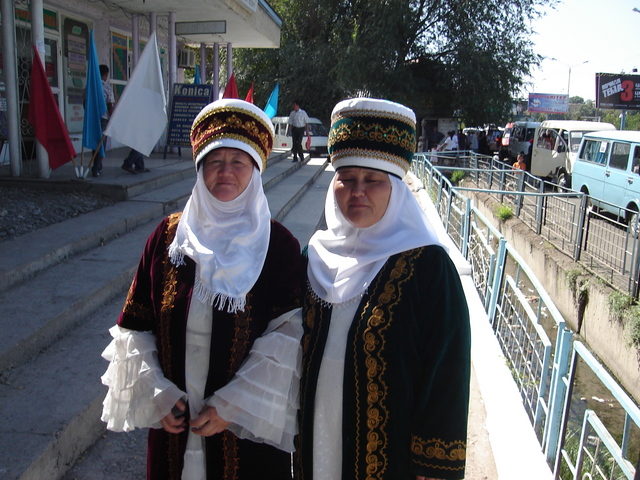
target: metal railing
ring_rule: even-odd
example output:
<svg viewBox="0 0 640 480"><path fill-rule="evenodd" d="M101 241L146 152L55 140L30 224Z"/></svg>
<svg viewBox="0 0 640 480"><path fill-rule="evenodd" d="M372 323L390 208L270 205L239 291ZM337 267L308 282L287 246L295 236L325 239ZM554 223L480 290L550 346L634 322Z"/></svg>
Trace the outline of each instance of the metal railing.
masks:
<svg viewBox="0 0 640 480"><path fill-rule="evenodd" d="M434 165L430 162L442 154L421 154L417 155L444 175L434 175L433 182L440 183L446 172L461 171L474 187L457 188L458 191L484 192L492 196L507 207L535 233L590 271L624 292L636 298L640 295L640 245L639 238L640 226L637 212L598 200L583 193L576 192L547 183L529 173L512 169L497 159L468 152L461 152L452 160Z"/></svg>
<svg viewBox="0 0 640 480"><path fill-rule="evenodd" d="M422 155L415 155L412 170L433 199L446 230L471 265L474 283L522 398L523 405L549 464L554 470L555 478L570 479L587 478L632 479L640 443L640 410L615 381L579 341L574 341L573 334L542 284L514 248L509 244L496 227L475 208L463 189L456 188L443 173L444 167L435 167ZM520 212L526 211L536 222L549 200L541 201L545 196L540 185L526 176L502 169L476 167L466 171L485 187L500 186L493 194L503 196L506 202L514 192L507 187L510 180L520 184L513 205L519 204ZM572 214L571 194L561 193L552 213L548 211L546 217L569 215L562 212L560 206ZM559 235L577 235L576 226L558 225ZM598 401L606 397L606 402Z"/></svg>

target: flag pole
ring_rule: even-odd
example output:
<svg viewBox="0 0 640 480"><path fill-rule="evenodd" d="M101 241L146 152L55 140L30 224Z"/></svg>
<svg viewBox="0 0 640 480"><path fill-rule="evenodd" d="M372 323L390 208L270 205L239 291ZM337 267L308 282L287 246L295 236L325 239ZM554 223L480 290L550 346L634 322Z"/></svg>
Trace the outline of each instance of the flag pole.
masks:
<svg viewBox="0 0 640 480"><path fill-rule="evenodd" d="M94 161L96 156L99 152L102 145L106 137L105 135L102 135L101 139L96 148L93 152L93 154L86 168L86 171L83 172L83 174L82 178L86 178L91 167ZM84 152L84 148L83 146L83 150Z"/></svg>

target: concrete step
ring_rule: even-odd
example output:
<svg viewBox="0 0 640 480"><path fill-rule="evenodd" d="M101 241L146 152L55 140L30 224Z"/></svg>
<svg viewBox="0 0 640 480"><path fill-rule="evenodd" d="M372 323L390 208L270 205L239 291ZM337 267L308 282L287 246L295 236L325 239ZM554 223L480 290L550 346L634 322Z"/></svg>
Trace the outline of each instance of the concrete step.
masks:
<svg viewBox="0 0 640 480"><path fill-rule="evenodd" d="M321 158L310 158L301 163L292 163L294 171L287 177L286 181L281 181L272 187L267 192L267 196L270 198L269 205L272 217L278 221L282 221L292 207L313 183L318 175L320 175L327 165L326 160Z"/></svg>
<svg viewBox="0 0 640 480"><path fill-rule="evenodd" d="M144 193L114 206L108 213L103 210L78 217L74 223L40 231L39 241L49 247L54 242L60 252L67 252L45 267L32 270L30 274L10 274L21 279L2 291L0 298L0 327L3 331L0 342L0 449L3 453L0 463L0 479L59 479L83 451L104 433L104 426L99 419L105 390L99 380L108 365L99 355L110 341L108 330L114 323L120 311L147 237L169 210L181 209L193 186L193 179L185 179ZM301 178L293 178L299 171L313 177L321 164L305 170L299 166L291 177L283 176L279 182L293 181L296 185L307 183ZM288 199L280 199L289 191L274 187L267 195L270 203L288 205ZM43 265L47 246L33 256ZM74 249L79 242L85 245L83 254L75 254ZM38 236L35 231L29 245L38 244ZM29 262L17 261L16 269ZM82 242L75 237L93 237ZM120 233L104 233L111 228Z"/></svg>
<svg viewBox="0 0 640 480"><path fill-rule="evenodd" d="M318 170L315 175L315 182L311 185L307 187L304 194L288 211L282 222L300 242L301 247L306 246L314 232L320 228L324 229L324 210L327 190L334 175L334 168L329 164L324 164L324 168Z"/></svg>
<svg viewBox="0 0 640 480"><path fill-rule="evenodd" d="M67 258L100 246L160 216L169 211L177 209L190 195L195 175L192 165L188 175L174 175L170 172L167 176L176 180L174 183L156 188L157 182L153 180L137 189L142 193L132 200L122 201L110 206L35 231L3 244L0 259L0 291L4 291Z"/></svg>
<svg viewBox="0 0 640 480"><path fill-rule="evenodd" d="M20 237L15 241L3 243L0 259L0 291L3 291L68 258L104 244L158 217L181 209L191 193L196 175L192 161L164 161L149 174L132 175L122 171L122 175L108 178L109 183L102 183L53 178L52 183L36 182L44 187L51 188L94 191L121 200L116 204L45 228ZM283 163L286 168L282 168L277 164L288 157L288 152L276 152L269 158L267 180L271 180L274 185L284 177L290 165ZM273 176L283 173L280 177L274 182ZM24 183L24 178L17 181Z"/></svg>

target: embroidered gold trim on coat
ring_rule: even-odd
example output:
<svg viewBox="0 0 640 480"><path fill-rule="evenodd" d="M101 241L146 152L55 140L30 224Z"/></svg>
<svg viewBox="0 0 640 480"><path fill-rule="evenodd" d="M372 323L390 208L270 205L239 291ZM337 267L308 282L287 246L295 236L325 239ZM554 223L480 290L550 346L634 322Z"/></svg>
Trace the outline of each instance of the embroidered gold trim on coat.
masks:
<svg viewBox="0 0 640 480"><path fill-rule="evenodd" d="M223 480L238 480L238 454L237 437L227 429L223 433L223 445L224 467Z"/></svg>
<svg viewBox="0 0 640 480"><path fill-rule="evenodd" d="M247 355L250 335L251 331L251 315L252 307L251 302L252 294L248 293L246 297L246 304L244 310L234 315L235 329L235 333L231 349L231 356L229 364L229 369L227 373L227 380L230 381L238 370ZM237 480L238 470L238 454L237 437L229 431L225 430L223 439L224 459L224 480Z"/></svg>
<svg viewBox="0 0 640 480"><path fill-rule="evenodd" d="M169 216L166 230L165 255L163 262L163 290L159 321L160 325L160 331L158 332L160 339L159 343L162 347L162 351L159 352L163 373L167 379L173 380L173 375L171 361L171 349L170 332L171 312L174 306L177 289L177 268L170 262L168 254L168 247L175 236L181 213L177 213Z"/></svg>
<svg viewBox="0 0 640 480"><path fill-rule="evenodd" d="M302 366L303 370L300 381L300 391L306 391L308 380L311 378L309 370L313 362L319 338L319 333L321 326L323 313L322 304L309 286L306 292L306 298L304 302L304 313L303 322L305 329L301 342L303 350L303 359L307 359L306 363ZM305 447L305 443L301 440L307 436L306 427L307 423L300 413L307 411L306 404L308 398L304 395L300 395L300 407L298 415L299 420L298 425L299 430L298 434L295 438L296 453L294 457L296 477L300 480L305 480L305 467L303 464L308 455ZM310 402L314 401L309 399Z"/></svg>
<svg viewBox="0 0 640 480"><path fill-rule="evenodd" d="M246 294L246 304L244 310L235 314L235 333L231 350L231 356L229 364L228 376L227 381L231 380L245 359L248 352L249 339L251 331L250 327L251 321L251 313L252 307L251 303L252 293Z"/></svg>
<svg viewBox="0 0 640 480"><path fill-rule="evenodd" d="M446 443L441 439L435 439L425 440L413 435L412 440L411 449L414 455L430 460L438 460L441 462L437 464L417 461L422 465L445 470L456 471L465 469L464 462L466 458L466 441L454 441L450 443ZM447 461L454 462L459 465L454 466L445 466L441 464Z"/></svg>
<svg viewBox="0 0 640 480"><path fill-rule="evenodd" d="M366 320L366 326L362 332L358 331L363 324L364 316L369 309L369 302L363 309L354 341L360 339L364 342L362 353L354 348L354 366L357 392L359 388L358 382L359 372L358 355L364 353L367 383L366 412L366 426L357 421L355 438L356 446L355 476L360 479L359 464L360 441L361 437L360 428L366 428L366 480L382 479L386 470L388 461L386 452L387 440L386 426L389 415L386 400L388 387L384 379L387 366L385 356L385 331L393 322L393 307L399 302L402 284L412 277L413 269L407 269L408 257L415 256L416 250L402 253L396 261L378 297L378 303L371 310L371 314ZM356 395L356 412L360 411L359 395ZM378 284L371 292L379 291ZM356 413L356 418L360 419L360 415Z"/></svg>
<svg viewBox="0 0 640 480"><path fill-rule="evenodd" d="M136 283L134 278L131 283L123 309L123 312L133 317L140 318L149 318L153 315L152 310L144 305L133 300L134 292Z"/></svg>

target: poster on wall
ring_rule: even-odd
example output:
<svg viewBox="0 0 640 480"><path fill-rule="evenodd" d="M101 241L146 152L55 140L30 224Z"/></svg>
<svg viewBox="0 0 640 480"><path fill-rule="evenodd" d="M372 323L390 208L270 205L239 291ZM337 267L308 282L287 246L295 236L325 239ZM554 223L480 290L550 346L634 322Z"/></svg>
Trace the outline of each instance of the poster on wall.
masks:
<svg viewBox="0 0 640 480"><path fill-rule="evenodd" d="M173 97L171 108L166 146L190 147L190 132L194 119L201 110L212 101L213 93L213 86L204 84L174 84Z"/></svg>
<svg viewBox="0 0 640 480"><path fill-rule="evenodd" d="M596 107L601 108L627 110L640 110L640 75L620 74L596 73Z"/></svg>
<svg viewBox="0 0 640 480"><path fill-rule="evenodd" d="M567 94L553 94L531 93L529 95L528 108L529 112L533 112L557 114L569 113L569 99Z"/></svg>
<svg viewBox="0 0 640 480"><path fill-rule="evenodd" d="M66 17L63 22L63 42L64 46L63 61L65 76L65 122L69 133L81 133L83 129L84 107L83 109L84 92L86 84L86 74L89 37L89 28L87 24Z"/></svg>

